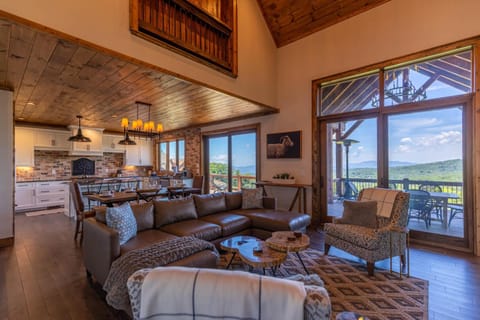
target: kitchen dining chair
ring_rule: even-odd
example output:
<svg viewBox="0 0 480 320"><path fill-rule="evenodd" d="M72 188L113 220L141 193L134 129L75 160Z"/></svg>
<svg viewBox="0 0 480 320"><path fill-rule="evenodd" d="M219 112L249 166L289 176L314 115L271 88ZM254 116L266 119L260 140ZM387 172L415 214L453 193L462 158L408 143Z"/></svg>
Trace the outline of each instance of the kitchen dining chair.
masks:
<svg viewBox="0 0 480 320"><path fill-rule="evenodd" d="M80 234L80 245L83 240L83 221L87 218L95 216L95 210L85 210L84 201L83 203L79 182L73 181L70 186L70 193L72 197L76 214L76 225L75 229L74 240L76 241Z"/></svg>

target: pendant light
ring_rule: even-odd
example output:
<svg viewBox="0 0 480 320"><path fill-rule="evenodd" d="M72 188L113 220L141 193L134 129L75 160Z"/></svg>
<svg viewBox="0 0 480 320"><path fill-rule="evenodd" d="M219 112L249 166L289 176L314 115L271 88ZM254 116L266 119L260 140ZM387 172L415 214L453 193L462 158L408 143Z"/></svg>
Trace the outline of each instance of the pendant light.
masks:
<svg viewBox="0 0 480 320"><path fill-rule="evenodd" d="M72 136L68 139L68 141L77 142L91 142L91 139L87 137L82 134L81 125L80 121L81 123L82 116L80 115L75 116L78 118L78 130L76 135Z"/></svg>
<svg viewBox="0 0 480 320"><path fill-rule="evenodd" d="M136 142L130 139L128 131L128 120L127 118L123 118L121 124L124 129L124 139L118 142L118 144L123 145L136 145Z"/></svg>

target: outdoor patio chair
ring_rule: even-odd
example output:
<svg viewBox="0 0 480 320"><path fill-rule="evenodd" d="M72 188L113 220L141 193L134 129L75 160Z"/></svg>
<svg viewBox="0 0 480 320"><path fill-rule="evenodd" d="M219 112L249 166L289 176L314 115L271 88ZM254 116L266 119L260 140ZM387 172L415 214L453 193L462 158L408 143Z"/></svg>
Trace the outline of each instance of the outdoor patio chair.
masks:
<svg viewBox="0 0 480 320"><path fill-rule="evenodd" d="M408 190L409 195L410 193L408 223L411 218L415 218L419 219L424 220L427 229L431 224L431 213L433 206L432 200L429 192L421 190Z"/></svg>
<svg viewBox="0 0 480 320"><path fill-rule="evenodd" d="M448 207L450 210L450 214L448 222L448 225L449 227L452 221L455 217L460 217L460 219L464 219L463 218L464 207L461 205L453 204L449 204Z"/></svg>
<svg viewBox="0 0 480 320"><path fill-rule="evenodd" d="M429 183L427 184L422 184L419 186L419 190L430 192L443 192L442 188L439 184L435 183ZM441 221L443 221L443 217L442 212L443 208L442 204L437 201L434 199L432 199L432 211L434 211L437 219Z"/></svg>

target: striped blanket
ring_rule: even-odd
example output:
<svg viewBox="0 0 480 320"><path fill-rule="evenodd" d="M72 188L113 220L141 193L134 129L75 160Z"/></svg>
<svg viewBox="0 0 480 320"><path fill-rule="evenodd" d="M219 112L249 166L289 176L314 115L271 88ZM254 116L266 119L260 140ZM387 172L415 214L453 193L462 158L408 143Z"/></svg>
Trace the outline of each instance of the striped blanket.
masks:
<svg viewBox="0 0 480 320"><path fill-rule="evenodd" d="M199 320L216 319L257 320L280 319L303 320L304 305L306 294L303 283L289 280L269 277L238 271L219 270L178 267L160 267L149 271L145 278L141 287L140 300L140 305L137 310L133 310L134 319L164 320L168 319L183 320L195 319ZM135 304L132 300L132 308Z"/></svg>

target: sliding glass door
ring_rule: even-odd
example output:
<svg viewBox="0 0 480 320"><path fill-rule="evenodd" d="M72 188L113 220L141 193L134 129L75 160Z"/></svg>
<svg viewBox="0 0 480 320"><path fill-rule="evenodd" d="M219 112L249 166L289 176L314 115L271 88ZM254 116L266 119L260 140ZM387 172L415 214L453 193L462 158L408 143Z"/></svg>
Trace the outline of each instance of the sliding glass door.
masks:
<svg viewBox="0 0 480 320"><path fill-rule="evenodd" d="M204 146L205 162L204 171L206 172L208 188L211 193L226 191L238 191L244 188L254 188L258 173L258 158L257 129L251 129L218 134L204 135Z"/></svg>
<svg viewBox="0 0 480 320"><path fill-rule="evenodd" d="M388 141L389 163L388 169L389 185L393 188L408 191L410 195L409 221L408 226L411 230L463 238L465 233L464 204L464 136L463 119L464 109L460 104L452 107L394 115L388 116Z"/></svg>
<svg viewBox="0 0 480 320"><path fill-rule="evenodd" d="M337 217L341 216L343 209L343 200L351 200L356 199L360 190L366 187L373 187L377 185L377 122L375 118L353 120L337 121L327 123L326 147L327 185L327 204L328 215Z"/></svg>
<svg viewBox="0 0 480 320"><path fill-rule="evenodd" d="M408 213L408 225L412 238L438 245L471 248L470 235L473 229L472 186L472 160L472 52L470 48L463 48L448 53L345 77L337 80L328 80L318 85L317 123L318 137L318 161L315 178L318 179L320 220L329 221L343 213L343 201L355 199L363 188L380 187L401 190L410 194Z"/></svg>

